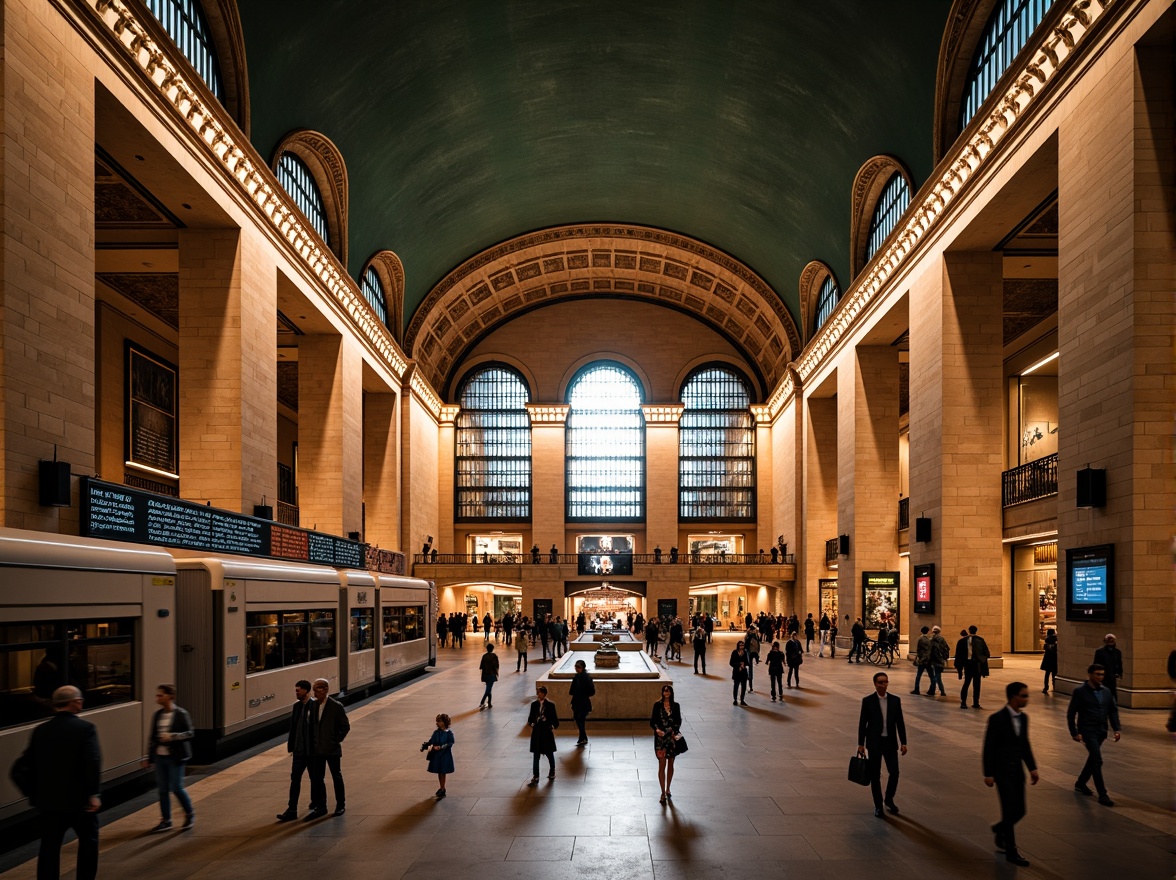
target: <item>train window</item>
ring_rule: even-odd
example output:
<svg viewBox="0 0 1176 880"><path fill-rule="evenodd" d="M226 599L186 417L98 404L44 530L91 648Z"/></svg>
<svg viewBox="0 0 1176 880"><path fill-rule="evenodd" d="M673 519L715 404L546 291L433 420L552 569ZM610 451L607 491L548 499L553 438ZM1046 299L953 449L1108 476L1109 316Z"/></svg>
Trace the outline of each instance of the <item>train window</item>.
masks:
<svg viewBox="0 0 1176 880"><path fill-rule="evenodd" d="M374 608L353 608L351 612L350 629L350 651L355 652L374 648Z"/></svg>
<svg viewBox="0 0 1176 880"><path fill-rule="evenodd" d="M425 612L424 606L398 606L383 608L383 644L388 645L425 638L424 616Z"/></svg>
<svg viewBox="0 0 1176 880"><path fill-rule="evenodd" d="M68 684L79 687L83 692L87 709L135 700L133 657L135 622L131 618L99 621L61 621L6 625L0 628L0 728L52 716L51 696L56 688Z"/></svg>
<svg viewBox="0 0 1176 880"><path fill-rule="evenodd" d="M336 656L335 625L335 611L313 611L246 612L246 639L248 662L247 673L251 674Z"/></svg>

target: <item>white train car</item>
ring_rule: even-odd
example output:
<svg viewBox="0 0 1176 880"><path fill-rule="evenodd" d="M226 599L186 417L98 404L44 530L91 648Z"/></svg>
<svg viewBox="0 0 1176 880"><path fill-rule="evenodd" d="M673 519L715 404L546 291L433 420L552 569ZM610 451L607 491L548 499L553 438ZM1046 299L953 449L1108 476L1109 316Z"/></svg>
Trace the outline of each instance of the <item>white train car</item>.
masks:
<svg viewBox="0 0 1176 880"><path fill-rule="evenodd" d="M435 664L437 601L435 587L432 581L382 574L378 576L379 589L378 602L380 626L377 673L382 687L387 687L425 670L426 666Z"/></svg>
<svg viewBox="0 0 1176 880"><path fill-rule="evenodd" d="M115 542L0 528L0 767L8 768L27 745L31 729L53 713L49 699L54 689L69 683L82 689L85 699L84 717L98 727L102 756L102 778L105 783L139 771L151 718L156 708L153 697L156 685L175 680L175 562L167 552ZM0 777L0 822L25 811L29 806L4 772Z"/></svg>
<svg viewBox="0 0 1176 880"><path fill-rule="evenodd" d="M340 692L352 696L372 689L377 685L379 636L378 605L378 575L370 571L342 570L337 573L341 584L340 599L340 620L346 623L347 630L339 635L347 640L346 662L341 665Z"/></svg>
<svg viewBox="0 0 1176 880"><path fill-rule="evenodd" d="M182 703L194 719L196 760L207 760L227 753L235 745L244 746L273 734L294 701L294 685L299 680L327 679L333 694L341 689L340 663L346 661L347 631L339 624L340 582L338 570L323 566L244 558L181 558L176 558L177 646L176 675Z"/></svg>

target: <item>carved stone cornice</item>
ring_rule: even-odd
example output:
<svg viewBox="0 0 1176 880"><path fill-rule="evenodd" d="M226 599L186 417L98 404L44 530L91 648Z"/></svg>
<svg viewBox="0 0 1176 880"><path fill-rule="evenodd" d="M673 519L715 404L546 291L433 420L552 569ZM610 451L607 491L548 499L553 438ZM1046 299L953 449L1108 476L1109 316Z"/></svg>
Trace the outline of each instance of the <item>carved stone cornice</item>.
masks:
<svg viewBox="0 0 1176 880"><path fill-rule="evenodd" d="M447 426L453 426L461 410L460 404L442 404L439 409L439 415L438 420L440 425Z"/></svg>
<svg viewBox="0 0 1176 880"><path fill-rule="evenodd" d="M436 387L444 387L471 345L487 329L535 306L592 295L611 295L664 304L694 315L740 346L770 388L802 343L795 322L777 293L748 267L728 255L694 239L655 228L623 224L578 224L551 228L517 237L481 252L451 272L432 289L414 315L405 334L405 345Z"/></svg>
<svg viewBox="0 0 1176 880"><path fill-rule="evenodd" d="M641 406L646 425L677 425L685 409L684 404L646 404Z"/></svg>
<svg viewBox="0 0 1176 880"><path fill-rule="evenodd" d="M528 412L532 426L551 425L565 425L571 405L561 404L545 404L529 403L524 405Z"/></svg>
<svg viewBox="0 0 1176 880"><path fill-rule="evenodd" d="M278 161L283 153L290 152L297 156L305 163L315 178L322 196L332 241L331 248L343 264L347 265L349 183L345 163L336 145L324 134L308 129L297 129L288 133L280 140L273 153L272 168L276 173Z"/></svg>

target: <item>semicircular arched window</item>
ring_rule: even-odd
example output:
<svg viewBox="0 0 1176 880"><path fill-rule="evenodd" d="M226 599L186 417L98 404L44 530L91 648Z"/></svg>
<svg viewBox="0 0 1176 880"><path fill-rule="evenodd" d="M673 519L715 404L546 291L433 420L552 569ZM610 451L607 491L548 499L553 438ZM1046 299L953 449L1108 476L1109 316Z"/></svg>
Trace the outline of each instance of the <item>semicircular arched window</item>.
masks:
<svg viewBox="0 0 1176 880"><path fill-rule="evenodd" d="M386 295L377 270L370 265L361 277L361 292L382 323L386 325L388 321L388 312Z"/></svg>
<svg viewBox="0 0 1176 880"><path fill-rule="evenodd" d="M629 370L612 363L597 363L584 368L571 383L568 393L569 411L565 430L566 488L566 514L569 521L597 521L626 522L643 520L645 512L645 437L641 385Z"/></svg>
<svg viewBox="0 0 1176 880"><path fill-rule="evenodd" d="M822 284L817 297L813 332L815 333L829 318L833 313L839 301L841 293L832 277L828 275Z"/></svg>
<svg viewBox="0 0 1176 880"><path fill-rule="evenodd" d="M998 0L985 26L967 74L961 107L960 130L964 129L979 110L1009 67L1041 23L1054 0Z"/></svg>
<svg viewBox="0 0 1176 880"><path fill-rule="evenodd" d="M476 370L463 380L458 393L459 413L456 421L455 444L455 495L456 517L457 521L480 521L491 520L524 521L531 517L531 427L526 405L529 400L529 391L521 376L513 370L501 365L492 365Z"/></svg>
<svg viewBox="0 0 1176 880"><path fill-rule="evenodd" d="M225 96L219 63L210 26L199 0L145 0L146 6L190 63L220 103L224 104Z"/></svg>
<svg viewBox="0 0 1176 880"><path fill-rule="evenodd" d="M299 157L288 151L282 153L277 164L276 173L280 183L327 246L331 246L329 230L325 206L322 195L310 169Z"/></svg>
<svg viewBox="0 0 1176 880"><path fill-rule="evenodd" d="M732 369L716 366L698 369L687 380L682 389L683 413L679 422L679 488L680 516L681 520L744 521L755 519L755 426L750 410L750 395L746 381Z"/></svg>
<svg viewBox="0 0 1176 880"><path fill-rule="evenodd" d="M881 248L883 244L896 227L903 214L910 205L910 189L901 172L896 171L886 183L873 209L869 226L865 258L867 263Z"/></svg>

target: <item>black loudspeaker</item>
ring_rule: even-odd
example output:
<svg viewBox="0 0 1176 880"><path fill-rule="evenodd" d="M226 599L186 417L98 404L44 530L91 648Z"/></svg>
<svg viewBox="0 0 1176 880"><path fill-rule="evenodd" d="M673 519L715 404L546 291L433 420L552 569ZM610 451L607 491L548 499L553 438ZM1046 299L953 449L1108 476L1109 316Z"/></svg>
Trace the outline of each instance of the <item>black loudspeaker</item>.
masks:
<svg viewBox="0 0 1176 880"><path fill-rule="evenodd" d="M839 555L844 556L849 556L849 535L839 535L838 541Z"/></svg>
<svg viewBox="0 0 1176 880"><path fill-rule="evenodd" d="M260 505L255 505L253 513L254 517L269 520L274 520L274 514L272 505L262 504Z"/></svg>
<svg viewBox="0 0 1176 880"><path fill-rule="evenodd" d="M1101 508L1106 506L1106 469L1095 469L1088 467L1077 472L1077 498L1076 507L1081 508Z"/></svg>
<svg viewBox="0 0 1176 880"><path fill-rule="evenodd" d="M915 521L915 542L926 543L932 541L932 522L930 518L922 517L918 517Z"/></svg>
<svg viewBox="0 0 1176 880"><path fill-rule="evenodd" d="M70 466L69 462L40 460L39 465L39 503L43 506L67 508L71 506Z"/></svg>

